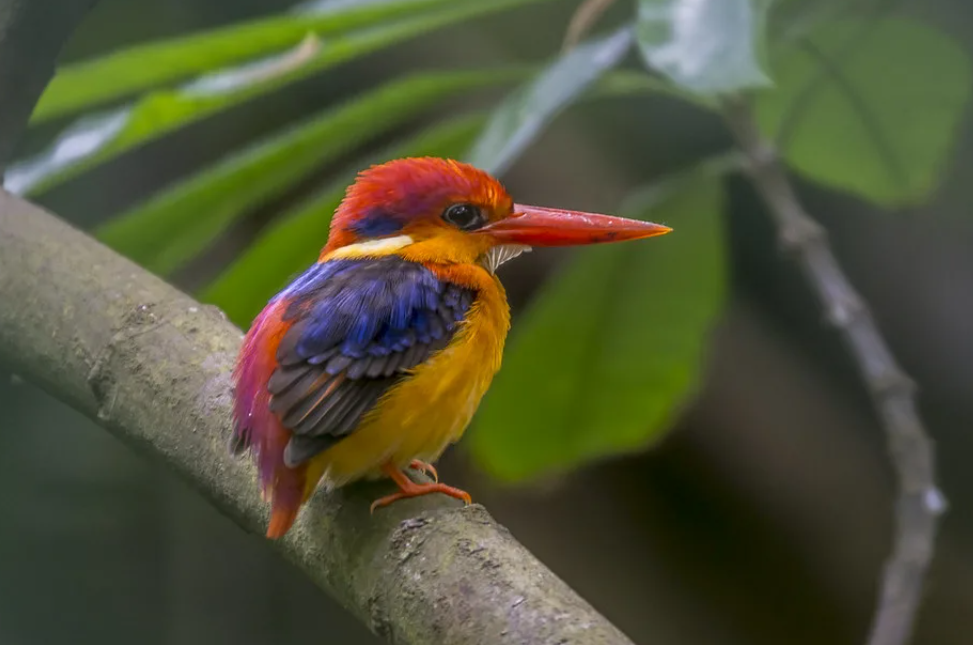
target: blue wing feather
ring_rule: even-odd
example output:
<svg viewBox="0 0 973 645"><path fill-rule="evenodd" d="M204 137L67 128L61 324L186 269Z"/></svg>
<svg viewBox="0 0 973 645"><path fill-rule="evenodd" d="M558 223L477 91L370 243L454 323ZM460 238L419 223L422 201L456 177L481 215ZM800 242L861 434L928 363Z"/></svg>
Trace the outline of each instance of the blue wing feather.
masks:
<svg viewBox="0 0 973 645"><path fill-rule="evenodd" d="M293 467L348 435L385 391L431 355L448 344L475 298L474 291L439 279L424 266L393 257L375 259L337 260L313 266L277 297L288 303L282 319L291 325L278 346L278 369L270 380L271 407L293 433L284 460Z"/></svg>

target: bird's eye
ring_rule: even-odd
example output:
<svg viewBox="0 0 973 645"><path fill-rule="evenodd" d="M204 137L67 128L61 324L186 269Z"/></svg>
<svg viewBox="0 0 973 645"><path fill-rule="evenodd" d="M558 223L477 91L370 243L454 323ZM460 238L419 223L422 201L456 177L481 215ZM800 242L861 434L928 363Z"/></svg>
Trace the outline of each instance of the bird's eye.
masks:
<svg viewBox="0 0 973 645"><path fill-rule="evenodd" d="M450 205L444 212L442 216L444 220L462 230L470 230L478 228L486 223L486 219L481 209L474 205L466 203Z"/></svg>

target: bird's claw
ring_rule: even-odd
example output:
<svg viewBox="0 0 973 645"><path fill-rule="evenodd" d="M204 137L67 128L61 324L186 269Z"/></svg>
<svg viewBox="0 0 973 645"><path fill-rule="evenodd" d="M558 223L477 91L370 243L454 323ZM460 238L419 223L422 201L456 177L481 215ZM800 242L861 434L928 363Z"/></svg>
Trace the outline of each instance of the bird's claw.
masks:
<svg viewBox="0 0 973 645"><path fill-rule="evenodd" d="M431 464L417 459L411 461L409 466L411 469L418 470L429 476L437 483L439 482L438 470Z"/></svg>
<svg viewBox="0 0 973 645"><path fill-rule="evenodd" d="M411 468L422 470L430 470L437 479L436 483L416 483L408 477L396 466L391 463L386 463L381 469L396 483L400 490L397 492L375 500L370 507L370 513L374 513L376 508L386 506L398 500L421 496L433 493L441 493L462 501L468 505L472 503L471 496L465 491L438 482L438 475L434 467L418 460L413 460L410 465Z"/></svg>
<svg viewBox="0 0 973 645"><path fill-rule="evenodd" d="M467 505L472 503L471 496L465 491L440 483L429 483L425 484L414 484L414 486L383 497L376 500L370 505L370 513L373 513L378 508L386 506L396 501L425 495L433 493L441 493L462 501Z"/></svg>

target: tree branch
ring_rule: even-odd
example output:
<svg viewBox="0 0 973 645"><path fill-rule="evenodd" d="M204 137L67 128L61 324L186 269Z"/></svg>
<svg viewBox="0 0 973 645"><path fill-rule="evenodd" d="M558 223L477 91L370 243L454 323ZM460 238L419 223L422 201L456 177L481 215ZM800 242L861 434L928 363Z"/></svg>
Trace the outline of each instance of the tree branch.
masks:
<svg viewBox="0 0 973 645"><path fill-rule="evenodd" d="M935 485L934 447L917 413L913 383L897 364L865 304L843 273L828 245L825 231L804 211L773 148L761 137L748 106L743 101L730 101L725 104L724 115L747 159L749 175L776 223L782 246L795 254L806 277L825 308L828 321L840 331L848 349L860 369L886 433L890 455L898 477L898 496L895 519L896 527L892 552L885 563L883 580L869 638L868 645L905 645L910 639L921 596L925 574L933 554L938 518L946 509L946 500Z"/></svg>
<svg viewBox="0 0 973 645"><path fill-rule="evenodd" d="M231 412L230 372L242 335L215 309L198 303L43 210L0 190L0 357L23 375L100 423L140 452L166 463L246 530L262 533L267 519L250 460L231 458L227 449ZM630 641L545 567L477 505L465 508L440 496L404 501L369 516L369 503L387 484L356 485L333 493L316 495L286 538L275 546L379 635L399 644L428 645L434 644L551 643L630 645Z"/></svg>

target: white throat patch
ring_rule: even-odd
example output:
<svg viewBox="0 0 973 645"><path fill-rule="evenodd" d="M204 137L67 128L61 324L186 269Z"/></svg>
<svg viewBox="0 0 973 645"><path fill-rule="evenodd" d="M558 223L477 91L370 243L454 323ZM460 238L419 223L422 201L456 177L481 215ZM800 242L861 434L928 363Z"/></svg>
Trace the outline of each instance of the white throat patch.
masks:
<svg viewBox="0 0 973 645"><path fill-rule="evenodd" d="M517 257L523 253L531 251L531 247L526 245L513 244L495 246L491 248L481 257L480 262L491 274L495 274L499 266Z"/></svg>

